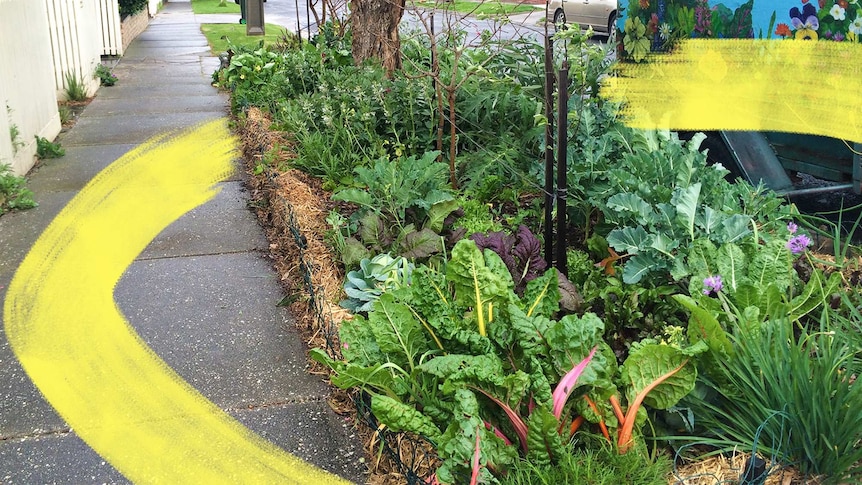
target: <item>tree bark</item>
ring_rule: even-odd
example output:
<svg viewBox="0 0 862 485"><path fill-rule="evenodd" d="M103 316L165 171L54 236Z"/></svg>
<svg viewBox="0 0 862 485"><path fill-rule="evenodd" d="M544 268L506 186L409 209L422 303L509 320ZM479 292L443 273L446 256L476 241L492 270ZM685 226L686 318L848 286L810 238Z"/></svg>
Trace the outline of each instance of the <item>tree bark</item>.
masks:
<svg viewBox="0 0 862 485"><path fill-rule="evenodd" d="M386 72L390 73L401 68L400 38L398 31L398 27L404 12L405 0L351 0L351 22L353 35L352 44L352 53L354 61L357 65L369 59L378 58Z"/></svg>

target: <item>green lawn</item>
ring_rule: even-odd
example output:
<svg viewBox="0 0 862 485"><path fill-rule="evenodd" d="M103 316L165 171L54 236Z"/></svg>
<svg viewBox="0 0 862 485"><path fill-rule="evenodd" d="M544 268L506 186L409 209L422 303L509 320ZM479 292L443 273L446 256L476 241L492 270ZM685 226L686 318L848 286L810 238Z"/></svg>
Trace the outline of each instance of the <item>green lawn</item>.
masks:
<svg viewBox="0 0 862 485"><path fill-rule="evenodd" d="M234 45L256 47L263 38L266 46L280 39L285 29L278 25L266 23L265 28L266 36L246 36L246 25L242 25L238 24L202 24L201 29L211 47L212 51L216 55L227 50L227 40L223 39L227 36Z"/></svg>
<svg viewBox="0 0 862 485"><path fill-rule="evenodd" d="M191 3L194 14L210 14L225 13L240 14L240 5L235 3L234 0L224 0L224 5L221 6L223 0L192 0Z"/></svg>
<svg viewBox="0 0 862 485"><path fill-rule="evenodd" d="M488 1L477 2L465 0L455 0L450 2L440 1L436 3L432 1L416 1L415 6L423 8L434 8L450 10L462 13L469 13L473 15L508 15L531 12L536 10L536 7L530 5L509 3L504 3L492 0Z"/></svg>

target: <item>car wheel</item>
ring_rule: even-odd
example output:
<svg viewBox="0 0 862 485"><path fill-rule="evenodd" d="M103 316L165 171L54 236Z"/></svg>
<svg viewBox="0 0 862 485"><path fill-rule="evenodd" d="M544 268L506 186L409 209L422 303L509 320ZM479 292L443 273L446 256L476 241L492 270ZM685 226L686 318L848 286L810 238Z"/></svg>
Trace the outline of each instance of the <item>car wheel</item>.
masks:
<svg viewBox="0 0 862 485"><path fill-rule="evenodd" d="M615 44L617 40L617 30L616 26L617 14L613 13L609 18L608 27L608 44Z"/></svg>
<svg viewBox="0 0 862 485"><path fill-rule="evenodd" d="M566 17L564 12L562 9L558 9L554 14L553 20L555 31L566 30Z"/></svg>

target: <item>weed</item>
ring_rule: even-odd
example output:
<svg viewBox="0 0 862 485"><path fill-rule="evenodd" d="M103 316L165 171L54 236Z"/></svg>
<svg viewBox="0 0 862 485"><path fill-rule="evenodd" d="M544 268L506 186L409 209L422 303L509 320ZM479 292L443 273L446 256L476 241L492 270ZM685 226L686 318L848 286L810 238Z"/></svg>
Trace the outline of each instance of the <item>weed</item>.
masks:
<svg viewBox="0 0 862 485"><path fill-rule="evenodd" d="M16 155L20 148L24 146L24 142L20 141L20 130L16 124L11 124L9 128L9 132L10 138L12 143L13 151Z"/></svg>
<svg viewBox="0 0 862 485"><path fill-rule="evenodd" d="M70 122L73 118L73 113L70 107L62 104L58 106L58 111L60 119L61 125L65 125Z"/></svg>
<svg viewBox="0 0 862 485"><path fill-rule="evenodd" d="M33 194L25 185L26 181L24 177L14 175L11 171L11 167L7 164L0 164L0 215L11 210L21 210L35 207L37 204L33 199Z"/></svg>
<svg viewBox="0 0 862 485"><path fill-rule="evenodd" d="M37 135L36 137L37 145L37 158L42 159L59 158L65 156L65 150L61 147L59 143L54 143L44 138Z"/></svg>
<svg viewBox="0 0 862 485"><path fill-rule="evenodd" d="M94 78L99 78L101 86L112 86L117 82L117 77L113 74L111 69L103 64L99 64L95 69Z"/></svg>
<svg viewBox="0 0 862 485"><path fill-rule="evenodd" d="M74 71L69 70L65 74L65 94L70 101L84 101L87 97L87 90L82 80L78 78Z"/></svg>

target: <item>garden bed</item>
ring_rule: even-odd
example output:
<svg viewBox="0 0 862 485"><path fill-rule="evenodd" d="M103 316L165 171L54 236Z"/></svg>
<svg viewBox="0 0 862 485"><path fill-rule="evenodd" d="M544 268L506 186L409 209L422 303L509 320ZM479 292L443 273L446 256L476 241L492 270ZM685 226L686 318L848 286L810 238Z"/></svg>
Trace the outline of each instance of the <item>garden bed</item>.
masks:
<svg viewBox="0 0 862 485"><path fill-rule="evenodd" d="M745 456L753 449L780 462L797 461L809 475L850 469L859 456L858 438L834 429L833 422L851 423L860 396L856 385L860 317L857 284L861 259L838 233L829 256L810 252L817 240L802 215L763 189L725 181L726 170L708 164L696 138L685 142L674 134L634 131L617 121L614 107L582 93L597 91L587 75L605 57L585 46L574 57L587 60L581 94L570 109L582 121L570 128L569 176L571 237L563 272L545 271L540 242L523 223L539 232L534 153L538 153L533 89L542 74L529 72L536 60L532 48L504 50L496 64L481 61L488 72L449 92L425 78L386 78L372 67L355 68L336 38L326 46L305 45L289 54L268 51L238 52L217 81L232 89L256 208L268 232L276 265L288 295L282 301L300 315L316 373L333 369L332 384L351 391L337 392L333 407L365 425L373 482L466 482L471 473L509 484L524 472L566 481L621 482L559 473L580 473L584 459L599 471L623 467L660 475L630 479L637 483L702 483L704 462L672 472L668 453L647 450L657 435L678 450L723 451L722 456ZM843 451L824 455L800 446L807 432L828 433ZM446 107L422 101L442 97L458 105L458 132ZM777 465L768 474L783 483L793 483L789 470ZM572 282L583 297L581 305L565 306ZM515 64L522 79L493 76L510 71ZM445 138L434 126L450 127L458 136ZM425 436L439 457L412 435ZM452 151L426 151L436 142ZM714 476L733 476L716 465Z"/></svg>

